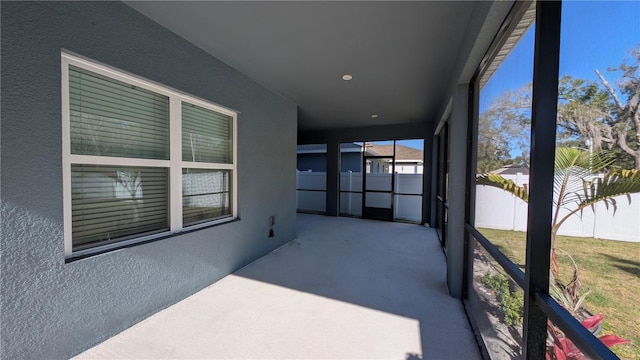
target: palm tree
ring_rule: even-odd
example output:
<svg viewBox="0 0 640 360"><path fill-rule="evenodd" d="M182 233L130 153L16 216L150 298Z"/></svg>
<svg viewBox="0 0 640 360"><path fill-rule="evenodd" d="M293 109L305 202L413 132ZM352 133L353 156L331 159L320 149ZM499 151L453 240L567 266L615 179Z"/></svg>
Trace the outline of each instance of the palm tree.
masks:
<svg viewBox="0 0 640 360"><path fill-rule="evenodd" d="M556 279L559 271L556 255L555 241L558 230L567 219L576 214L580 214L588 207L592 207L599 202L603 202L607 208L612 205L615 213L617 206L615 197L626 195L630 203L631 199L630 194L640 192L640 170L625 170L610 168L614 160L611 156L604 152L592 153L584 150L573 148L561 147L556 149L554 168L554 195L551 240L551 259L553 274ZM518 186L512 180L508 180L497 174L485 174L477 176L477 183L481 185L488 185L501 188L528 202L529 195L527 186ZM561 209L568 210L565 214L561 214Z"/></svg>

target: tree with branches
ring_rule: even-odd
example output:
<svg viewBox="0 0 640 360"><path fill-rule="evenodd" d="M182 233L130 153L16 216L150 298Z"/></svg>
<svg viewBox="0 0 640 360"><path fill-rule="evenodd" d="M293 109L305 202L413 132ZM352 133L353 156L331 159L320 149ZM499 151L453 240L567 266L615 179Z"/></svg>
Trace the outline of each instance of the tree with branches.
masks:
<svg viewBox="0 0 640 360"><path fill-rule="evenodd" d="M595 153L605 148L613 153L615 159L613 166L640 170L640 45L631 50L633 60L624 62L616 68L609 70L622 72L620 78L613 87L599 70L595 70L600 82L591 81L568 76L562 77L559 82L558 117L558 146L590 148ZM494 100L487 109L480 115L478 131L478 173L483 173L516 162L511 155L515 153L522 153L516 161L523 164L528 164L530 119L531 111L531 82L515 90L507 90Z"/></svg>
<svg viewBox="0 0 640 360"><path fill-rule="evenodd" d="M616 82L617 90L613 87L599 70L595 69L596 74L600 80L600 84L593 82L566 76L560 79L558 116L559 136L566 139L576 135L587 139L596 151L605 146L618 154L621 163L614 164L625 168L631 161L625 161L625 157L633 161L633 168L640 171L640 45L631 50L632 59L631 63L624 62L616 68L609 70L622 72L620 79Z"/></svg>
<svg viewBox="0 0 640 360"><path fill-rule="evenodd" d="M532 93L531 84L527 84L515 90L506 90L491 103L487 110L480 114L478 126L478 143L477 156L478 162L477 169L478 173L485 173L505 165L517 163L528 167L529 155L529 144L531 117L531 97ZM519 154L514 159L511 155L515 153Z"/></svg>

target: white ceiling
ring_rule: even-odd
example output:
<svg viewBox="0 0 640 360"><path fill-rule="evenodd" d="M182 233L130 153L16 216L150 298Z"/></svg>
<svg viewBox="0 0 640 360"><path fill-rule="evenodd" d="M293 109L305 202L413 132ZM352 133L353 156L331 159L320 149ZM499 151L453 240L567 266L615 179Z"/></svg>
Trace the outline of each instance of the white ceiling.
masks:
<svg viewBox="0 0 640 360"><path fill-rule="evenodd" d="M488 16L486 4L467 1L357 2L161 2L133 1L128 5L265 86L299 105L299 130L308 130L369 126L434 121L446 105L448 89L458 81L462 70L461 59L466 61ZM342 81L342 74L351 74L354 80ZM499 26L501 18L492 20Z"/></svg>

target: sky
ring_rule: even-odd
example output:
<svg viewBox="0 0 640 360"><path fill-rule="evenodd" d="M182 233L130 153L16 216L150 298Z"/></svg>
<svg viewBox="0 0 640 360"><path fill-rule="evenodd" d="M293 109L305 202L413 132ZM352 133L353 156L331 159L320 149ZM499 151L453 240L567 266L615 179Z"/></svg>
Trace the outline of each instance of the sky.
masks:
<svg viewBox="0 0 640 360"><path fill-rule="evenodd" d="M608 71L608 67L616 67L626 59L630 59L629 50L640 43L640 0L631 1L564 1L562 11L560 61L560 77L566 75L594 81L599 81L593 69L598 69L613 86L621 73ZM492 99L509 89L514 90L532 81L533 71L533 57L535 24L528 31L480 93L480 113L490 105ZM407 140L400 144L423 150L423 140Z"/></svg>
<svg viewBox="0 0 640 360"><path fill-rule="evenodd" d="M608 71L608 67L617 67L625 58L630 59L629 50L640 43L640 1L564 1L562 11L560 61L560 77L567 75L594 81L599 80L593 69L598 69L612 85L621 74ZM532 26L480 93L480 112L488 107L492 99L508 89L516 89L531 81L533 70L533 54L535 26Z"/></svg>

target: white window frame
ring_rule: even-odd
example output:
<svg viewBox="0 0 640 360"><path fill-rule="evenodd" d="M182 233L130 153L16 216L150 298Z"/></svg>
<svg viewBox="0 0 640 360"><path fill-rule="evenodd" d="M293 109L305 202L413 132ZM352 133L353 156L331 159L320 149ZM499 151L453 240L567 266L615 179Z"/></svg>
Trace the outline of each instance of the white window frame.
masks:
<svg viewBox="0 0 640 360"><path fill-rule="evenodd" d="M237 219L237 118L238 112L155 83L78 56L61 52L62 94L62 145L64 232L64 253L66 258L92 254L158 238L188 230L193 230ZM69 65L74 66L169 97L170 129L170 160L163 160L71 154L70 121ZM168 231L128 239L75 251L73 251L72 234L72 199L71 168L72 164L127 166L159 167L168 169L169 190L168 199L169 227ZM232 164L182 161L182 101L191 104L232 117ZM183 168L226 170L231 172L230 190L231 216L186 226L183 226L182 207L182 172Z"/></svg>

